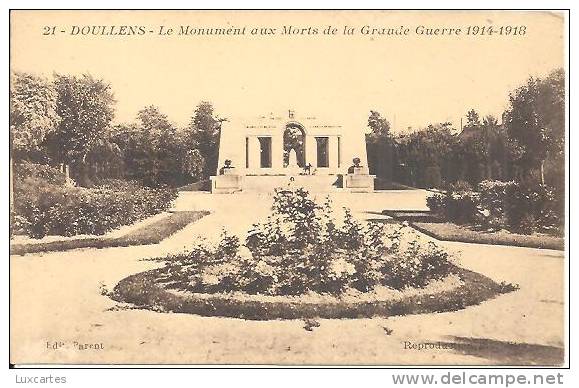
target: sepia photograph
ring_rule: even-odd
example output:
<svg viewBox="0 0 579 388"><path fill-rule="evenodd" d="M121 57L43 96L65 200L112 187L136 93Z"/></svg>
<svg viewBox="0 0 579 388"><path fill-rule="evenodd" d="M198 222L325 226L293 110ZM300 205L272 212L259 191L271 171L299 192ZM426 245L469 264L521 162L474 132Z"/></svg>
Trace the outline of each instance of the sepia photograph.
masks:
<svg viewBox="0 0 579 388"><path fill-rule="evenodd" d="M568 158L568 10L38 10L12 9L9 13L9 217L10 366L143 366L411 367L565 367L569 365Z"/></svg>

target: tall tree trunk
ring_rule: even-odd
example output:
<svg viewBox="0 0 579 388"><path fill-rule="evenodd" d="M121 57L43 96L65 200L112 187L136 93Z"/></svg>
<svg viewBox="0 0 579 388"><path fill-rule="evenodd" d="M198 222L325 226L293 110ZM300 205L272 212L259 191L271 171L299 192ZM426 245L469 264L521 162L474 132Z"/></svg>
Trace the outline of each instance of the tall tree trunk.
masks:
<svg viewBox="0 0 579 388"><path fill-rule="evenodd" d="M60 171L64 174L65 178L65 185L68 185L70 180L70 165L65 162L64 162L60 164Z"/></svg>
<svg viewBox="0 0 579 388"><path fill-rule="evenodd" d="M544 165L545 161L543 160L541 160L540 166L540 170L541 184L543 185L545 184L544 175Z"/></svg>

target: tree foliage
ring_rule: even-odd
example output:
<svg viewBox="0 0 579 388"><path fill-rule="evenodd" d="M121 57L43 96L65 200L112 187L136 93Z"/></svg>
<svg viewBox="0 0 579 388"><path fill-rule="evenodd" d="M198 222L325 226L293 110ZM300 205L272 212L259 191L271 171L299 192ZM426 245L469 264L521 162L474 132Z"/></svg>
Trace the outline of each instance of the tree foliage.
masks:
<svg viewBox="0 0 579 388"><path fill-rule="evenodd" d="M386 118L382 117L380 113L371 109L370 114L368 121L368 127L371 129L371 133L369 135L370 139L387 139L390 135L390 123Z"/></svg>
<svg viewBox="0 0 579 388"><path fill-rule="evenodd" d="M428 126L421 130L408 134L399 135L394 138L395 156L395 162L398 167L395 173L395 178L403 183L415 186L440 186L442 180L456 180L458 174L456 170L457 160L456 146L458 141L451 123L446 122Z"/></svg>
<svg viewBox="0 0 579 388"><path fill-rule="evenodd" d="M206 178L216 173L218 161L219 139L222 119L218 118L214 113L214 109L211 103L203 100L196 108L189 125L186 130L189 145L193 149L197 149L204 161L204 165L202 169L202 175Z"/></svg>
<svg viewBox="0 0 579 388"><path fill-rule="evenodd" d="M202 101L196 107L189 123L185 128L178 128L156 106L148 106L139 111L133 123L113 125L115 99L109 83L88 74L78 76L54 74L52 81L28 74L13 72L11 76L10 103L10 136L12 148L17 158L56 165L62 163L71 164L80 176L88 175L91 179L78 181L82 185L88 185L93 180L103 178L122 178L135 179L149 186L169 185L177 186L208 178L217 172L219 141L222 119L216 114L210 102ZM445 186L464 181L473 186L486 179L539 180L544 175L547 184L562 188L564 184L565 78L563 70L559 69L543 78L531 78L510 94L508 107L500 122L493 116L482 117L475 109L468 110L464 127L460 130L447 123L434 124L413 133L392 135L390 122L377 111L371 109L367 124L370 130L366 137L369 170L384 180L392 179L394 169L394 180L415 186ZM291 139L297 147L299 131L294 131Z"/></svg>
<svg viewBox="0 0 579 388"><path fill-rule="evenodd" d="M563 69L558 69L543 79L532 77L528 79L526 84L516 89L509 97L509 106L504 115L503 120L506 126L514 151L515 161L521 172L527 176L531 170L541 168L547 158L552 157L556 158L562 156L564 149L565 113L565 79Z"/></svg>
<svg viewBox="0 0 579 388"><path fill-rule="evenodd" d="M179 186L202 179L202 171L205 164L204 159L199 149L192 148L188 132L184 130L179 130L157 106L148 106L138 111L136 123L114 126L112 138L122 151L123 157L123 164L122 169L126 177L142 182L147 185L155 187L160 185Z"/></svg>
<svg viewBox="0 0 579 388"><path fill-rule="evenodd" d="M90 75L75 76L54 74L54 83L58 96L56 107L56 111L61 120L51 140L57 161L66 163L83 162L94 143L101 139L109 127L114 116L114 108L115 100L110 85L103 80L95 79Z"/></svg>
<svg viewBox="0 0 579 388"><path fill-rule="evenodd" d="M386 118L382 117L379 112L371 110L368 120L368 127L371 131L366 136L367 154L370 173L374 174L380 179L387 181L392 180L392 171L391 167L392 161L392 136L390 132L390 123Z"/></svg>
<svg viewBox="0 0 579 388"><path fill-rule="evenodd" d="M558 69L544 78L531 78L509 95L509 106L502 116L502 123L494 116L482 117L474 108L467 112L465 124L461 130L454 129L449 122L432 125L409 134L393 136L394 157L388 164L394 170L394 180L406 184L423 187L445 187L457 182L466 182L474 187L483 180L529 180L535 183L545 182L562 190L564 186L565 85L564 70ZM377 112L371 110L368 125L372 131L367 137L368 160L375 165L388 157L375 145L377 139L387 138L387 121Z"/></svg>
<svg viewBox="0 0 579 388"><path fill-rule="evenodd" d="M53 84L44 78L25 73L13 72L11 76L10 101L10 135L11 145L16 154L25 154L37 148L51 132L55 131L61 119L56 110L57 102L57 94Z"/></svg>

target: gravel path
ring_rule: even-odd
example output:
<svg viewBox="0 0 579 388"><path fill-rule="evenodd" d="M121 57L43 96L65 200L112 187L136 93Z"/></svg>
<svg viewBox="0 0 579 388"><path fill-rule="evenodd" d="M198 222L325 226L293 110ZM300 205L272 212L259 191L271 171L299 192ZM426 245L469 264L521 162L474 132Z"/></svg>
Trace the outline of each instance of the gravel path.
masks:
<svg viewBox="0 0 579 388"><path fill-rule="evenodd" d="M190 225L158 245L94 250L90 249L11 257L11 363L140 363L200 364L213 363L242 364L246 363L311 364L554 364L562 362L564 307L564 261L562 252L536 249L454 243L443 243L454 251L461 251L462 265L497 280L520 284L520 290L457 312L399 317L350 320L319 320L320 326L307 331L302 320L261 322L136 310L119 306L100 292L103 287L110 289L121 279L130 274L153 268L160 264L140 259L178 251L192 244L195 235L215 239L225 224L233 232L242 236L249 226L267 215L271 196L212 195L188 192L181 195L176 204L179 210L209 209L213 213ZM412 191L333 196L335 206L347 205L353 208L355 215L362 219L385 218L378 213L383 209L424 209L425 191ZM404 348L424 342L442 343L447 349L416 350ZM84 350L74 343L95 345Z"/></svg>

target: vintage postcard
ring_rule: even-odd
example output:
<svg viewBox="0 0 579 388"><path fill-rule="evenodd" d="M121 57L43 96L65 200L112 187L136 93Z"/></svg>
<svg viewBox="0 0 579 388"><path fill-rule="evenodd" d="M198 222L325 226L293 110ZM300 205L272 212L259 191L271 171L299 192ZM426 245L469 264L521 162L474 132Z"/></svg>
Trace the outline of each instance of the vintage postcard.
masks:
<svg viewBox="0 0 579 388"><path fill-rule="evenodd" d="M566 366L568 361L566 224L568 31L566 11L416 10L412 11L296 10L10 10L10 362L15 368L36 365L87 365L468 366Z"/></svg>

